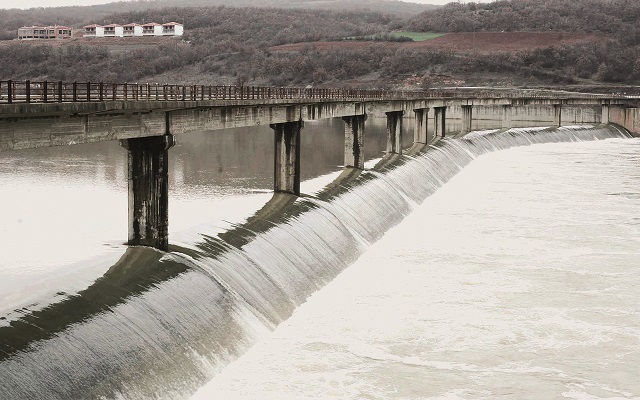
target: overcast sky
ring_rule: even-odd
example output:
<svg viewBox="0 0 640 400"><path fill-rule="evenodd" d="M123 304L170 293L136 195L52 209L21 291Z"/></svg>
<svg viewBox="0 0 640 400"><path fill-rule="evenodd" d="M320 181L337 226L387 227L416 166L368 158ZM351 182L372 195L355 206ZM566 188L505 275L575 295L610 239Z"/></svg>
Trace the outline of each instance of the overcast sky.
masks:
<svg viewBox="0 0 640 400"><path fill-rule="evenodd" d="M41 0L0 0L0 9L5 8L20 8L43 7L67 6L72 5L91 5L109 3L117 0ZM402 0L405 1L418 3L435 4L445 4L456 0ZM475 0L475 2L489 2L493 0ZM467 0L462 0L462 2L467 2Z"/></svg>

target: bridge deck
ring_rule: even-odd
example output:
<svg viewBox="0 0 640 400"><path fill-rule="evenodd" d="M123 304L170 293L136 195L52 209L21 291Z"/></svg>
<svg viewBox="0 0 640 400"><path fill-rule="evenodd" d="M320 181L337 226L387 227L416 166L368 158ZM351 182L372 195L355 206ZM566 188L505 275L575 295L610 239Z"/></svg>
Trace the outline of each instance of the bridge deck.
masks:
<svg viewBox="0 0 640 400"><path fill-rule="evenodd" d="M384 116L386 112L405 111L454 106L613 106L638 108L638 98L619 95L600 95L557 91L460 88L443 90L401 91L323 88L243 87L227 86L190 86L147 84L66 83L62 82L0 81L0 151L6 150L134 138L201 130L211 130L337 117L364 115Z"/></svg>

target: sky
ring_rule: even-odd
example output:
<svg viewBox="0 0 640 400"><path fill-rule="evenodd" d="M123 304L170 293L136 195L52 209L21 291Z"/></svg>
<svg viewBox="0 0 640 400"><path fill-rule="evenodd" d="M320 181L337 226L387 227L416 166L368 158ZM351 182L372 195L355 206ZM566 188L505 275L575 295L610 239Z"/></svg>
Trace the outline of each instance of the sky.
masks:
<svg viewBox="0 0 640 400"><path fill-rule="evenodd" d="M0 0L0 9L15 8L47 7L78 5L89 5L102 4L117 1L115 0ZM409 2L431 4L437 4L442 5L456 0L402 0ZM489 2L493 0L475 0L475 2ZM460 2L468 2L468 0L463 0Z"/></svg>

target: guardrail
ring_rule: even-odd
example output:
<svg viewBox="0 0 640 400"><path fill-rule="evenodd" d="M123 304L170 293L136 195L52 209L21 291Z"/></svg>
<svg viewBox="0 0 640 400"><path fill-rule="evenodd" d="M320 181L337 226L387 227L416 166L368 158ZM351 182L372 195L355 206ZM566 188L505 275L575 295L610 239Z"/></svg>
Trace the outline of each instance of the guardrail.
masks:
<svg viewBox="0 0 640 400"><path fill-rule="evenodd" d="M556 98L560 99L575 98L630 98L622 95L605 95L535 90L521 90L458 88L443 90L437 89L396 91L392 90L370 89L314 88L282 87L234 86L176 85L163 84L113 83L29 81L9 81L0 81L0 103L10 104L15 103L96 102L125 100L126 101L170 101L223 100L239 99L244 100L308 99L325 100L349 100L353 99L372 100L386 100L436 98Z"/></svg>

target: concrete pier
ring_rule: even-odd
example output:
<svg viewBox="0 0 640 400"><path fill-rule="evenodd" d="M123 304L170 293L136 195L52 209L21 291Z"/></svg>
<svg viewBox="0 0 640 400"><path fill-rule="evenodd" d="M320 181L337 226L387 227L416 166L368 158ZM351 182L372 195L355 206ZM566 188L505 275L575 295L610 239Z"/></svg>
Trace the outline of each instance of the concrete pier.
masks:
<svg viewBox="0 0 640 400"><path fill-rule="evenodd" d="M601 116L601 123L604 124L608 124L610 120L610 106L606 104L604 104L602 105Z"/></svg>
<svg viewBox="0 0 640 400"><path fill-rule="evenodd" d="M437 138L444 138L446 130L446 106L442 107L434 107L434 136Z"/></svg>
<svg viewBox="0 0 640 400"><path fill-rule="evenodd" d="M300 133L304 126L304 122L301 120L298 121L273 124L270 125L275 134L274 149L274 191L290 193L296 195L300 195Z"/></svg>
<svg viewBox="0 0 640 400"><path fill-rule="evenodd" d="M387 153L402 154L402 118L404 114L404 111L395 111L391 112L386 112L387 118Z"/></svg>
<svg viewBox="0 0 640 400"><path fill-rule="evenodd" d="M472 131L473 115L473 106L468 106L465 105L461 106L462 110L462 126L461 133L468 133Z"/></svg>
<svg viewBox="0 0 640 400"><path fill-rule="evenodd" d="M558 127L562 126L562 105L558 104L553 105L554 113L554 118L553 125Z"/></svg>
<svg viewBox="0 0 640 400"><path fill-rule="evenodd" d="M509 129L512 128L512 117L513 109L511 105L505 105L507 106L502 106L502 115L501 128L505 129Z"/></svg>
<svg viewBox="0 0 640 400"><path fill-rule="evenodd" d="M148 246L166 251L168 247L168 151L175 143L172 135L167 135L141 138L125 139L120 141L121 145L128 150L128 245L136 245Z"/></svg>
<svg viewBox="0 0 640 400"><path fill-rule="evenodd" d="M356 115L342 118L345 123L345 136L344 163L345 167L350 167L364 169L364 136L366 115Z"/></svg>
<svg viewBox="0 0 640 400"><path fill-rule="evenodd" d="M427 128L428 130L428 120L429 108L422 109L414 109L414 144L426 144L428 141Z"/></svg>

